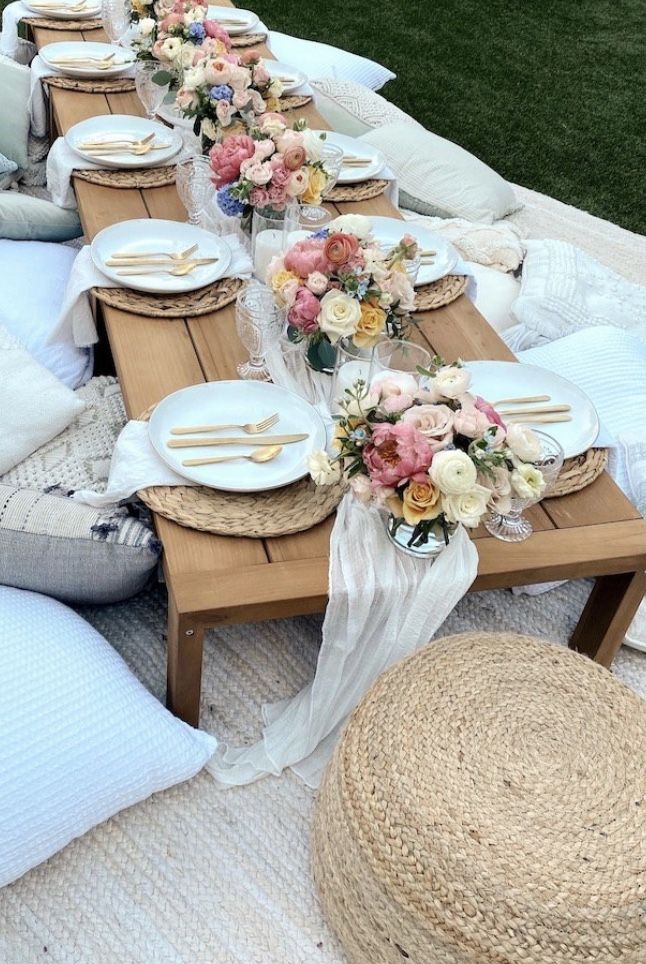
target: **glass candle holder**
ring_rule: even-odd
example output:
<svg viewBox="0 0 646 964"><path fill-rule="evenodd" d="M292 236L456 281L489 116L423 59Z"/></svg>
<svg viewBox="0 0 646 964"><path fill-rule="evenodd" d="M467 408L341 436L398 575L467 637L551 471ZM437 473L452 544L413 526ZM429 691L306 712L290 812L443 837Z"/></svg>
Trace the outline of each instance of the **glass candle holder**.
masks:
<svg viewBox="0 0 646 964"><path fill-rule="evenodd" d="M268 266L273 258L283 253L289 245L288 236L299 228L298 211L298 206L293 204L285 207L282 211L269 208L257 208L253 210L252 219L252 231L251 242L254 271L254 277L264 283L266 279Z"/></svg>
<svg viewBox="0 0 646 964"><path fill-rule="evenodd" d="M385 377L389 374L409 374L420 380L419 368L429 369L432 359L430 352L421 346L409 341L394 339L390 340L386 339L377 344L374 351L374 363L373 378Z"/></svg>
<svg viewBox="0 0 646 964"><path fill-rule="evenodd" d="M341 402L350 397L346 394L346 390L353 390L357 381L362 380L367 388L373 373L373 363L375 348L358 348L350 338L339 340L336 346L336 354L331 393L331 408L333 413L341 411Z"/></svg>

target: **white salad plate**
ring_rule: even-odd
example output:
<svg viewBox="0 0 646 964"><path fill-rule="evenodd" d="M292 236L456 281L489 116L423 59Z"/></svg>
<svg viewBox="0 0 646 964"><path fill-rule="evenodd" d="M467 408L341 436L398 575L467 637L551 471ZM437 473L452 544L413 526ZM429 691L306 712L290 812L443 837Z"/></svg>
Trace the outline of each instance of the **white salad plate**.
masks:
<svg viewBox="0 0 646 964"><path fill-rule="evenodd" d="M253 492L281 487L302 478L308 473L307 458L314 450L326 448L326 429L321 417L314 407L299 396L281 387L265 382L238 380L203 383L174 392L158 404L149 421L149 437L157 453L178 475L203 485L228 491ZM166 443L173 437L170 429L181 426L256 422L277 412L280 420L264 436L308 433L304 441L284 445L282 451L275 459L263 464L242 459L208 466L187 467L182 465L183 460L196 458L252 454L254 445L227 445L207 447L168 448ZM241 437L245 434L238 428L212 433L204 433L203 437Z"/></svg>
<svg viewBox="0 0 646 964"><path fill-rule="evenodd" d="M157 110L157 116L173 127L177 127L183 129L192 129L194 124L195 118L184 117L179 110L175 102L172 101L168 103L163 103Z"/></svg>
<svg viewBox="0 0 646 964"><path fill-rule="evenodd" d="M598 436L600 425L597 412L591 400L580 388L568 380L548 370L528 364L502 361L469 361L465 367L471 372L472 378L470 391L491 402L505 398L550 395L550 402L540 403L528 407L556 404L565 404L570 406L571 421L552 423L526 423L531 427L543 432L557 440L563 449L565 458L574 457L584 452L594 444Z"/></svg>
<svg viewBox="0 0 646 964"><path fill-rule="evenodd" d="M178 154L182 147L182 138L178 132L160 123L145 118L128 115L104 115L88 119L75 125L66 132L65 141L69 148L81 157L106 168L133 168L156 167L167 163ZM137 141L144 139L151 134L156 134L152 145L160 145L160 149L153 149L142 155L124 153L108 153L101 155L84 151L80 145L92 141L103 143Z"/></svg>
<svg viewBox="0 0 646 964"><path fill-rule="evenodd" d="M278 77L286 79L282 80L283 86L283 93L288 94L294 92L307 83L308 79L307 75L300 70L288 64L277 61L269 60L265 60L264 65L271 78Z"/></svg>
<svg viewBox="0 0 646 964"><path fill-rule="evenodd" d="M455 265L458 259L457 251L445 238L417 224L393 218L376 216L371 218L374 236L380 243L396 245L406 233L414 236L422 250L431 250L436 252L431 263L422 265L417 276L416 287L431 283L449 274Z"/></svg>
<svg viewBox="0 0 646 964"><path fill-rule="evenodd" d="M23 0L25 7L39 17L55 20L82 20L95 18L101 15L101 4L87 1L81 10L73 10L69 8L76 6L78 0L57 0L56 4L51 0L41 6L37 3L31 3L27 0Z"/></svg>
<svg viewBox="0 0 646 964"><path fill-rule="evenodd" d="M370 145L364 143L356 138L331 131L315 131L320 135L325 135L325 142L339 147L344 151L344 155L348 155L370 160L370 163L360 167L348 166L342 167L337 183L342 184L358 183L378 176L386 165L386 160L382 152Z"/></svg>
<svg viewBox="0 0 646 964"><path fill-rule="evenodd" d="M231 259L231 250L225 242L211 233L188 223L157 219L140 219L116 223L100 231L92 241L91 254L94 264L101 272L120 286L150 293L180 293L198 289L219 279L225 274ZM177 253L188 248L196 243L200 246L192 258L218 258L214 263L197 267L191 273L184 276L176 276L169 273L158 273L150 265L150 274L120 275L124 268L107 266L105 262L116 253L172 252Z"/></svg>
<svg viewBox="0 0 646 964"><path fill-rule="evenodd" d="M131 49L105 43L68 41L49 44L40 49L39 54L43 62L53 70L67 76L85 78L99 78L119 76L127 72L132 66L135 61L135 53ZM67 58L92 58L97 59L106 57L114 53L114 63L104 70L90 64L82 66L55 62Z"/></svg>
<svg viewBox="0 0 646 964"><path fill-rule="evenodd" d="M230 36L236 36L246 33L253 32L259 23L259 18L253 11L234 7L226 7L209 5L207 12L207 18L213 20L220 21L220 19L229 20L235 20L240 22L233 25L223 24L223 27Z"/></svg>

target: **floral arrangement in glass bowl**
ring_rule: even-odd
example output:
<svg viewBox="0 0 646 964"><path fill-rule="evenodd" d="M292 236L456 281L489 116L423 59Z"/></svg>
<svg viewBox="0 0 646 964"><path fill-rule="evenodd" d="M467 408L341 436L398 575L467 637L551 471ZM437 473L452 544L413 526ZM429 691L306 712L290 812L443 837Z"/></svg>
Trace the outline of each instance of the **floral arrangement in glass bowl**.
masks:
<svg viewBox="0 0 646 964"><path fill-rule="evenodd" d="M269 208L281 212L289 202L297 199L306 204L318 204L329 179L323 156L324 138L308 129L305 121L296 121L291 129L281 113L267 112L259 117L248 133L227 138L212 148L210 155L219 206L225 215L248 217L254 208Z"/></svg>
<svg viewBox="0 0 646 964"><path fill-rule="evenodd" d="M194 120L193 132L201 138L205 154L219 140L232 135L247 133L255 125L261 115L278 110L283 83L278 78L271 78L258 51L250 48L239 53L220 51L218 38L208 38L194 50L191 62L184 65L182 84L176 96L176 104L181 114Z"/></svg>
<svg viewBox="0 0 646 964"><path fill-rule="evenodd" d="M144 15L139 14L143 0L137 0L138 6L132 8L131 19L134 25L131 32L130 44L137 52L137 58L141 60L156 60L171 72L175 81L179 78L181 70L192 65L195 48L201 46L206 40L213 41L207 46L213 55L227 54L232 47L228 33L215 21L207 18L208 6L206 0L174 0L170 3L158 3L151 6L144 6Z"/></svg>
<svg viewBox="0 0 646 964"><path fill-rule="evenodd" d="M505 425L496 410L485 400L469 392L471 374L458 362L447 366L438 356L428 370L421 370L419 379L409 374L381 372L369 385L361 381L346 390L340 413L336 416L335 457L319 451L310 456L309 470L317 485L330 484L345 476L355 497L366 504L374 504L388 511L387 533L397 545L416 554L435 554L446 544L458 524L475 529L489 511L508 514L514 497L537 502L543 494L547 483L540 469L534 464L540 457L542 444L535 433L520 424Z"/></svg>
<svg viewBox="0 0 646 964"><path fill-rule="evenodd" d="M272 260L267 273L267 282L272 289L278 306L286 312L288 338L294 342L306 342L306 356L310 366L319 371L329 371L334 365L336 343L348 338L357 348L371 348L385 336L401 337L409 320L415 297L413 286L403 263L416 255L417 245L413 236L404 235L398 245L387 251L371 236L371 219L360 215L343 215L309 237L297 242L282 255Z"/></svg>

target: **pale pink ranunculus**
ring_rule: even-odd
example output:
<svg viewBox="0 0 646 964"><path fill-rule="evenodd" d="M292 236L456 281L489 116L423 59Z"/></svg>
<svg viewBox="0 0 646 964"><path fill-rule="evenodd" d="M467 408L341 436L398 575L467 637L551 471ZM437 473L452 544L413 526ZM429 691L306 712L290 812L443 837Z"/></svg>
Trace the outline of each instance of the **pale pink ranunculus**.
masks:
<svg viewBox="0 0 646 964"><path fill-rule="evenodd" d="M232 65L231 70L230 78L228 82L235 91L242 91L247 89L251 84L251 73L245 68L238 65Z"/></svg>
<svg viewBox="0 0 646 964"><path fill-rule="evenodd" d="M288 194L292 197L299 197L305 192L309 184L309 174L303 169L292 172L287 190Z"/></svg>
<svg viewBox="0 0 646 964"><path fill-rule="evenodd" d="M287 315L288 323L292 326L300 329L305 333L313 333L318 327L317 319L320 312L320 302L306 287L300 286L295 296L294 302Z"/></svg>
<svg viewBox="0 0 646 964"><path fill-rule="evenodd" d="M319 271L314 271L308 275L306 282L307 288L316 295L321 295L326 292L328 285L328 279L325 274Z"/></svg>
<svg viewBox="0 0 646 964"><path fill-rule="evenodd" d="M304 164L306 160L306 153L304 147L296 145L288 148L287 150L283 152L283 162L285 167L292 172L300 169Z"/></svg>
<svg viewBox="0 0 646 964"><path fill-rule="evenodd" d="M179 108L182 110L195 108L199 102L195 91L188 90L184 88L181 88L176 95L176 102Z"/></svg>
<svg viewBox="0 0 646 964"><path fill-rule="evenodd" d="M391 413L404 411L412 406L418 391L417 381L413 376L403 373L385 373L374 378L371 384L371 390L377 393L380 403L385 410Z"/></svg>
<svg viewBox="0 0 646 964"><path fill-rule="evenodd" d="M267 162L261 163L253 163L247 167L243 172L246 178L252 182L256 186L262 187L268 184L272 176L272 170L271 165Z"/></svg>
<svg viewBox="0 0 646 964"><path fill-rule="evenodd" d="M211 166L215 175L215 185L219 187L236 180L240 173L241 163L254 155L254 141L249 135L233 135L214 147L210 153ZM227 102L219 101L217 106Z"/></svg>
<svg viewBox="0 0 646 964"><path fill-rule="evenodd" d="M233 95L232 102L232 106L238 110L246 108L249 102L250 98L248 92L243 90L244 91L235 91Z"/></svg>
<svg viewBox="0 0 646 964"><path fill-rule="evenodd" d="M454 429L456 433L471 439L481 438L489 426L490 423L485 413L480 411L475 407L463 407L454 413Z"/></svg>
<svg viewBox="0 0 646 964"><path fill-rule="evenodd" d="M308 278L313 272L320 272L324 274L328 271L329 265L323 251L324 239L312 239L308 238L298 242L285 254L285 265L286 269L293 272L303 279Z"/></svg>
<svg viewBox="0 0 646 964"><path fill-rule="evenodd" d="M280 294L286 308L291 308L296 300L297 293L301 286L298 280L294 278L292 278L284 284L280 290Z"/></svg>
<svg viewBox="0 0 646 964"><path fill-rule="evenodd" d="M288 129L277 139L277 147L280 152L283 153L287 152L290 148L297 147L304 147L304 141L302 132Z"/></svg>
<svg viewBox="0 0 646 964"><path fill-rule="evenodd" d="M477 409L486 415L490 423L500 426L503 429L505 429L505 423L499 414L492 405L483 398L476 395L474 404Z"/></svg>
<svg viewBox="0 0 646 964"><path fill-rule="evenodd" d="M417 429L409 423L402 421L396 424L380 423L374 427L371 441L363 450L362 457L372 480L379 485L395 487L412 479L422 480L426 478L433 456L429 443Z"/></svg>
<svg viewBox="0 0 646 964"><path fill-rule="evenodd" d="M439 404L423 404L421 405L414 405L404 412L402 420L414 425L427 440L434 453L443 449L453 442L453 423L454 413L448 406Z"/></svg>
<svg viewBox="0 0 646 964"><path fill-rule="evenodd" d="M269 138L266 139L255 141L255 157L259 160L266 160L272 157L275 153L276 148L274 142Z"/></svg>
<svg viewBox="0 0 646 964"><path fill-rule="evenodd" d="M270 74L262 62L253 67L253 77L254 83L261 86L268 83L270 79Z"/></svg>
<svg viewBox="0 0 646 964"><path fill-rule="evenodd" d="M232 121L233 113L231 106L226 100L220 100L216 103L215 108L216 116L222 127L228 127Z"/></svg>
<svg viewBox="0 0 646 964"><path fill-rule="evenodd" d="M152 49L152 53L153 57L157 60L161 60L163 55L161 49L163 43L163 39L157 39L153 45Z"/></svg>

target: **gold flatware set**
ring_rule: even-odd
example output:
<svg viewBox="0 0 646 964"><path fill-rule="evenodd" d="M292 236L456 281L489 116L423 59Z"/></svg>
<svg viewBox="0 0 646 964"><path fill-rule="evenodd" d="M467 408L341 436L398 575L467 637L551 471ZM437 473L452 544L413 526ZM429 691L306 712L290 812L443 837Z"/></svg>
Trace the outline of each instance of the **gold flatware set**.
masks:
<svg viewBox="0 0 646 964"><path fill-rule="evenodd" d="M131 276L155 274L167 274L177 277L182 277L188 275L198 267L215 263L220 259L216 257L190 257L199 251L196 244L180 252L116 252L104 261L106 266L122 268L115 273L120 276Z"/></svg>
<svg viewBox="0 0 646 964"><path fill-rule="evenodd" d="M225 445L252 445L257 448L250 453L183 460L182 466L200 466L242 459L261 464L272 460L280 454L284 445L304 441L310 436L306 433L299 433L269 436L260 434L275 426L279 420L279 413L274 413L256 422L240 423L230 423L175 427L170 430L172 435L186 435L190 433L203 433L220 431L237 428L246 433L249 437L172 438L166 443L169 448L210 447Z"/></svg>
<svg viewBox="0 0 646 964"><path fill-rule="evenodd" d="M539 402L551 402L551 395L539 395L502 399L492 403L503 420L514 423L534 423L547 424L571 421L571 406L566 404L543 405L539 407L513 407L518 406L534 405ZM513 406L504 408L500 406Z"/></svg>

